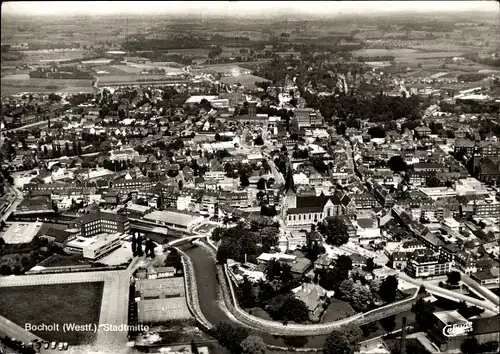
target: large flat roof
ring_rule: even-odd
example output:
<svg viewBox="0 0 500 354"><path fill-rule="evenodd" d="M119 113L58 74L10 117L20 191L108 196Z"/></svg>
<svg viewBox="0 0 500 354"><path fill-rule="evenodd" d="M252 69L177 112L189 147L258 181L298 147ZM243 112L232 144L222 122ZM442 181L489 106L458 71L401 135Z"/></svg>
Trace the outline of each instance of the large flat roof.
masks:
<svg viewBox="0 0 500 354"><path fill-rule="evenodd" d="M179 295L184 296L185 292L184 283L184 279L181 277L172 277L174 278L150 279L138 279L136 282L136 289L140 292L142 296L149 297L163 295Z"/></svg>
<svg viewBox="0 0 500 354"><path fill-rule="evenodd" d="M181 225L186 227L190 225L193 221L202 216L195 214L190 214L172 211L154 211L144 216L144 219L154 221L159 221L176 225Z"/></svg>
<svg viewBox="0 0 500 354"><path fill-rule="evenodd" d="M6 225L7 230L2 234L0 232L0 238L3 238L6 244L16 244L29 243L34 237L38 232L42 226L42 223L38 222L7 222Z"/></svg>

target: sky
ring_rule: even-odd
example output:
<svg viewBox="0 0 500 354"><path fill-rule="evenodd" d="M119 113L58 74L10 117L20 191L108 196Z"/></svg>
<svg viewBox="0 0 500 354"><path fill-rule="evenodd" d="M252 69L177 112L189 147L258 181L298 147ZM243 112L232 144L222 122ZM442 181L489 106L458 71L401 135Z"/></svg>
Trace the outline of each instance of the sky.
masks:
<svg viewBox="0 0 500 354"><path fill-rule="evenodd" d="M220 16L243 16L248 17L261 14L285 14L298 13L310 16L317 15L323 16L327 15L385 13L405 11L412 12L469 11L499 11L498 1L492 0L483 1L345 1L59 1L26 1L2 2L2 16L9 15L51 15L55 16L68 15L115 15L126 14L145 15L150 14L193 15Z"/></svg>

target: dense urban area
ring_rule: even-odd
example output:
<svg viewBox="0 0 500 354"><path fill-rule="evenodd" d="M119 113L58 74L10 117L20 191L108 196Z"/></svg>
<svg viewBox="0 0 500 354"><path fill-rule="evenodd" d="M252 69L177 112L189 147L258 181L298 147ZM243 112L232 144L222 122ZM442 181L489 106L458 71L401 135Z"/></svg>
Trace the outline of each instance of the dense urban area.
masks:
<svg viewBox="0 0 500 354"><path fill-rule="evenodd" d="M290 353L298 351L331 354L497 353L499 349L500 165L500 31L498 11L479 13L438 13L337 17L333 20L277 17L272 19L117 16L105 21L101 17L44 18L44 27L35 18L2 16L0 152L0 353L140 353Z"/></svg>

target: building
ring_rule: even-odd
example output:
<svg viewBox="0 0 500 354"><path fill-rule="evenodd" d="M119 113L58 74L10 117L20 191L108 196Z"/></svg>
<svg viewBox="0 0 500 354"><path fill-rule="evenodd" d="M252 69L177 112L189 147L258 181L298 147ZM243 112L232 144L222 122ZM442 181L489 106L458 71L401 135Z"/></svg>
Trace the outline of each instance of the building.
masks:
<svg viewBox="0 0 500 354"><path fill-rule="evenodd" d="M186 231L191 230L195 226L204 221L204 217L199 214L194 213L190 213L173 210L165 210L161 211L155 211L144 216L144 220L152 222L156 224L173 228Z"/></svg>
<svg viewBox="0 0 500 354"><path fill-rule="evenodd" d="M315 110L311 108L298 108L294 110L294 115L293 119L297 120L298 126L299 128L308 127L306 128L315 127L323 127L323 118L320 112Z"/></svg>
<svg viewBox="0 0 500 354"><path fill-rule="evenodd" d="M123 161L134 160L134 159L139 157L139 153L133 149L122 149L120 150L111 150L110 153L110 160L113 161Z"/></svg>
<svg viewBox="0 0 500 354"><path fill-rule="evenodd" d="M0 232L0 238L4 240L5 244L16 244L18 245L23 244L30 243L37 234L42 226L42 223L38 222L7 222L4 228L5 232Z"/></svg>
<svg viewBox="0 0 500 354"><path fill-rule="evenodd" d="M85 237L90 237L104 233L128 233L130 229L130 225L127 216L119 214L97 211L80 217L74 221L72 227L80 229L80 236Z"/></svg>
<svg viewBox="0 0 500 354"><path fill-rule="evenodd" d="M283 204L281 210L281 217L286 226L302 226L315 224L322 221L327 217L342 215L347 215L355 212L356 208L351 198L346 194L342 192L337 192L331 196L326 196L322 193L318 196L303 196L297 195L292 172L290 167L285 182L285 195L283 199Z"/></svg>
<svg viewBox="0 0 500 354"><path fill-rule="evenodd" d="M423 277L444 275L448 274L451 270L452 266L452 262L440 262L439 258L435 256L424 256L420 257L416 257L409 260L404 271L413 278L419 278Z"/></svg>
<svg viewBox="0 0 500 354"><path fill-rule="evenodd" d="M135 288L136 290L136 297L138 297L142 300L157 299L162 299L176 297L185 297L184 277L168 277L170 278L154 279L140 279L136 280Z"/></svg>
<svg viewBox="0 0 500 354"><path fill-rule="evenodd" d="M48 228L39 238L44 238L60 247L64 248L69 241L76 239L77 235L78 235L79 231L78 229L68 230L64 230L53 228Z"/></svg>
<svg viewBox="0 0 500 354"><path fill-rule="evenodd" d="M95 260L99 258L117 248L121 247L120 236L122 235L119 233L115 233L113 234L103 234L96 238L91 244L84 247L83 250L83 257L91 260Z"/></svg>

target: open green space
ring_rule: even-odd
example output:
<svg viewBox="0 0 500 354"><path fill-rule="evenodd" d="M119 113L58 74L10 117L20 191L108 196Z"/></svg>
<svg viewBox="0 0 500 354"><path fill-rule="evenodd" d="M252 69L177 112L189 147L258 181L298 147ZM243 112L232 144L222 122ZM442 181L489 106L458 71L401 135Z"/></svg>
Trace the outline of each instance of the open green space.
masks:
<svg viewBox="0 0 500 354"><path fill-rule="evenodd" d="M332 298L330 303L328 307L325 311L322 317L321 322L323 323L332 322L352 316L356 313L353 309L350 304L344 301L338 299Z"/></svg>
<svg viewBox="0 0 500 354"><path fill-rule="evenodd" d="M0 315L5 317L24 328L26 324L39 325L59 324L59 330L53 331L32 331L44 340L53 341L65 341L71 345L91 343L95 338L95 334L91 331L63 332L64 323L82 325L99 323L102 295L104 282L93 282L91 283L80 283L9 287L0 287Z"/></svg>

